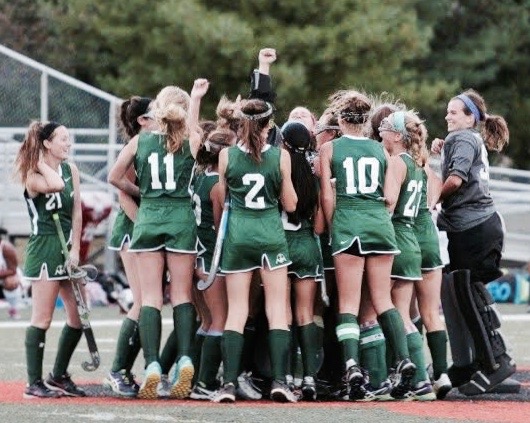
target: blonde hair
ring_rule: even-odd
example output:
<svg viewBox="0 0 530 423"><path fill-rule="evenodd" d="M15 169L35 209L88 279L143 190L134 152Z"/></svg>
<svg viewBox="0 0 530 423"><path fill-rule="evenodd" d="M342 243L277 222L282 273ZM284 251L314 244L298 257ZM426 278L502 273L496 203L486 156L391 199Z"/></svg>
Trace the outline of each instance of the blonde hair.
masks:
<svg viewBox="0 0 530 423"><path fill-rule="evenodd" d="M403 136L403 144L418 166L424 167L428 158L428 151L426 145L426 141L428 134L427 129L423 121L414 110L402 111L404 115L405 130L409 136ZM393 115L393 120L394 118L394 112Z"/></svg>
<svg viewBox="0 0 530 423"><path fill-rule="evenodd" d="M223 94L217 106L216 111L217 119L216 123L219 128L227 128L237 133L240 125L241 117L241 113L240 106L238 102L234 102L230 100Z"/></svg>
<svg viewBox="0 0 530 423"><path fill-rule="evenodd" d="M153 109L154 116L161 129L166 135L166 148L169 153L174 153L180 150L184 140L189 135L189 129L187 125L187 117L190 101L190 97L187 92L176 86L165 86L158 94L153 104Z"/></svg>

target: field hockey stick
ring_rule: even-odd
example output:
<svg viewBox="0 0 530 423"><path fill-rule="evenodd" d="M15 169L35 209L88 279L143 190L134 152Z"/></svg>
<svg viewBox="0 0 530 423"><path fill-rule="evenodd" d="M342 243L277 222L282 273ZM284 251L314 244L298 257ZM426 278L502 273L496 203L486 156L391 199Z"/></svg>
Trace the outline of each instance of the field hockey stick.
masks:
<svg viewBox="0 0 530 423"><path fill-rule="evenodd" d="M228 226L228 219L229 215L230 203L228 194L225 199L218 232L214 249L212 261L209 271L209 273L206 281L200 279L197 284L197 288L199 291L203 291L209 288L213 283L217 274L219 267L222 248L223 244L226 234Z"/></svg>
<svg viewBox="0 0 530 423"><path fill-rule="evenodd" d="M322 270L322 279L320 280L321 294L321 298L326 307L330 306L330 302L329 297L327 293L327 287L325 275L325 270L323 265ZM320 239L316 234L315 236L320 253L321 258L323 259L322 250Z"/></svg>
<svg viewBox="0 0 530 423"><path fill-rule="evenodd" d="M78 314L82 325L82 329L87 341L88 348L91 358L91 362L86 361L82 363L82 368L86 371L94 371L100 366L100 357L92 328L89 319L89 311L81 292L81 290L74 276L81 274L88 275L86 270L72 274L67 264L67 270L73 290L76 302ZM64 258L68 265L69 256L68 249L62 228L60 224L59 216L57 213L53 213L53 219L55 223L57 231L59 237ZM82 269L81 267L77 267L74 269Z"/></svg>

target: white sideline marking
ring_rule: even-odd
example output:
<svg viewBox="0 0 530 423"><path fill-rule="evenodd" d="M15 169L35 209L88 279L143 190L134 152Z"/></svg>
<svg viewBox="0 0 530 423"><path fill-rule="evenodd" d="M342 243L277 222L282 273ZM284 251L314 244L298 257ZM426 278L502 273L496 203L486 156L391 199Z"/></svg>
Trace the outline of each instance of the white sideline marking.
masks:
<svg viewBox="0 0 530 423"><path fill-rule="evenodd" d="M115 319L113 320L92 320L90 323L92 327L114 327L121 326L123 319ZM27 321L16 321L12 322L10 321L8 322L0 322L0 329L27 328L31 322ZM51 322L51 327L57 327L61 328L65 325L66 321L64 320L59 320ZM173 325L173 319L168 318L166 319L162 319L162 325Z"/></svg>
<svg viewBox="0 0 530 423"><path fill-rule="evenodd" d="M523 314L511 314L501 315L501 322L530 322L530 313ZM112 320L94 320L90 322L92 327L114 327L121 326L123 319L114 319ZM8 321L6 322L0 322L0 329L4 329L25 328L29 326L29 321ZM60 320L51 322L51 327L58 328L62 328L66 322L65 320ZM162 319L162 325L173 325L173 319L169 318Z"/></svg>

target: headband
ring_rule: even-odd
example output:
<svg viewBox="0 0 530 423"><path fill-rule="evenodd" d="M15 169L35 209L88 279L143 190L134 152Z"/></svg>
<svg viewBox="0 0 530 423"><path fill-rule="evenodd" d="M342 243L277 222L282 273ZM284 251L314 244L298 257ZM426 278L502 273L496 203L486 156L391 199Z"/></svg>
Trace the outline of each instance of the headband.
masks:
<svg viewBox="0 0 530 423"><path fill-rule="evenodd" d="M471 112L473 115L475 119L476 123L480 122L480 112L476 105L475 104L468 96L464 94L461 94L456 97L463 101L466 106Z"/></svg>
<svg viewBox="0 0 530 423"><path fill-rule="evenodd" d="M403 136L405 140L410 140L410 135L407 130L406 128L405 121L405 112L403 111L397 111L392 113L393 119L393 123L392 125L395 131L399 133Z"/></svg>
<svg viewBox="0 0 530 423"><path fill-rule="evenodd" d="M243 112L241 112L241 116L245 119L253 121L261 119L270 116L273 112L273 108L271 104L267 102L265 102L268 108L267 110L263 112L258 114L254 114L250 115Z"/></svg>

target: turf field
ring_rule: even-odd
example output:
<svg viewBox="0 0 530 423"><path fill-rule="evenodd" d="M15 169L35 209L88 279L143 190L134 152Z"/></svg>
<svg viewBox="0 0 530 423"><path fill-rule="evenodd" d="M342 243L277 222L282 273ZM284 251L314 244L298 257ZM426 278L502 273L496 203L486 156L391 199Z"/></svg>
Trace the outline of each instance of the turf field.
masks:
<svg viewBox="0 0 530 423"><path fill-rule="evenodd" d="M91 319L97 339L102 361L101 367L93 373L87 373L82 370L80 363L88 358L86 343L82 340L69 368L74 380L87 389L89 398L46 400L24 400L22 396L25 380L24 332L29 320L30 309L22 310L22 319L18 321L8 320L6 309L0 309L0 353L3 359L0 365L0 422L7 423L45 422L49 423L116 422L303 422L382 422L488 422L527 423L530 419L530 316L525 305L501 305L499 307L504 316L503 332L511 343L518 368L515 378L522 382L521 393L506 395L484 395L471 398L464 397L455 390L451 391L445 400L431 403L406 402L368 403L324 402L318 403L279 404L268 401L252 402L240 402L228 405L191 401L163 400L153 401L125 400L110 395L103 390L100 383L111 364L122 316L115 307L97 308L92 311ZM64 322L63 310L57 309L52 328L48 331L44 364L44 373L51 371L59 334ZM170 332L171 310L167 306L163 313L163 337ZM141 378L141 356L137 361L135 372Z"/></svg>

